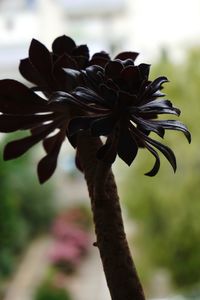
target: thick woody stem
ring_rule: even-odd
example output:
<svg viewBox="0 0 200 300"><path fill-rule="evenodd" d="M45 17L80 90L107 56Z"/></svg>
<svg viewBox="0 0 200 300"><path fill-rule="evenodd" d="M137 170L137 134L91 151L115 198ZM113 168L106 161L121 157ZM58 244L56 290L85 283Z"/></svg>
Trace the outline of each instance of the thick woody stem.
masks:
<svg viewBox="0 0 200 300"><path fill-rule="evenodd" d="M99 249L107 282L110 292L112 300L145 300L144 293L133 262L125 235L119 200L116 184L110 167L107 163L96 160L96 153L102 143L101 143L100 139L92 137L86 134L80 134L78 140L78 148L79 158L85 175L92 204L92 208L96 234L97 238L97 245Z"/></svg>

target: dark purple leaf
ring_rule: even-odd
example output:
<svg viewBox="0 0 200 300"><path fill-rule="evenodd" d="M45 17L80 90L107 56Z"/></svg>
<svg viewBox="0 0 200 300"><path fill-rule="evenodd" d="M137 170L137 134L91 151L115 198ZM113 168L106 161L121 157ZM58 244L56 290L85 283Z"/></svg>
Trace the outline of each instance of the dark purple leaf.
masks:
<svg viewBox="0 0 200 300"><path fill-rule="evenodd" d="M159 121L154 121L153 123L158 125L159 126L163 127L164 129L171 130L175 130L182 131L186 137L189 143L191 143L191 135L186 126L180 122L176 120L157 120Z"/></svg>
<svg viewBox="0 0 200 300"><path fill-rule="evenodd" d="M78 152L79 151L76 151L75 160L75 164L77 168L80 172L83 172L83 169L80 159Z"/></svg>
<svg viewBox="0 0 200 300"><path fill-rule="evenodd" d="M87 46L88 45L82 45L78 46L74 49L73 54L73 56L83 56L87 58L88 60L89 58L89 50Z"/></svg>
<svg viewBox="0 0 200 300"><path fill-rule="evenodd" d="M92 60L97 58L101 58L106 60L109 61L110 59L110 58L109 54L103 51L99 52L98 52L93 55L91 59Z"/></svg>
<svg viewBox="0 0 200 300"><path fill-rule="evenodd" d="M61 36L59 36L59 37L55 39L52 45L52 49L55 54L59 56L60 56L66 53L67 54L72 54L73 51L76 46L75 42L69 37L65 35Z"/></svg>
<svg viewBox="0 0 200 300"><path fill-rule="evenodd" d="M118 93L119 97L119 106L128 108L130 112L135 111L133 112L137 111L138 113L138 108L133 105L136 105L137 101L137 97L134 95L124 91L120 90Z"/></svg>
<svg viewBox="0 0 200 300"><path fill-rule="evenodd" d="M124 67L133 66L134 66L134 61L131 59L125 59L127 60L123 60L122 63ZM117 60L118 62L118 59Z"/></svg>
<svg viewBox="0 0 200 300"><path fill-rule="evenodd" d="M43 130L37 133L38 134L33 134L30 136L14 141L10 142L5 146L4 153L4 160L8 160L16 158L22 155L34 145L40 141L42 140L58 126L61 121L59 119L58 121L50 124L44 125L42 127Z"/></svg>
<svg viewBox="0 0 200 300"><path fill-rule="evenodd" d="M139 70L137 66L126 66L128 67L124 68L121 74L121 77L125 79L125 80L129 80L133 81L132 80L137 82L140 78L140 75Z"/></svg>
<svg viewBox="0 0 200 300"><path fill-rule="evenodd" d="M163 153L163 154L167 159L171 165L175 173L177 167L176 162L176 158L173 152L170 148L165 145L164 145L159 142L154 140L149 137L145 136L145 138L144 138L147 142L155 147L161 152Z"/></svg>
<svg viewBox="0 0 200 300"><path fill-rule="evenodd" d="M105 112L105 109L97 108L96 109L93 105L89 105L86 101L84 103L84 97L76 95L76 93L71 94L63 92L57 92L51 95L53 96L50 99L50 104L54 111L57 111L63 114L64 116L64 112L68 113L70 108L69 105L73 105L84 111L91 112L95 112L100 113Z"/></svg>
<svg viewBox="0 0 200 300"><path fill-rule="evenodd" d="M69 123L68 128L68 132L70 137L76 134L80 131L83 130L87 130L89 129L91 124L96 118L96 115L95 117L87 116L83 116L81 117L77 117L72 119Z"/></svg>
<svg viewBox="0 0 200 300"><path fill-rule="evenodd" d="M85 72L86 78L92 81L92 83L94 82L98 84L100 84L101 80L102 81L98 74L98 72L104 72L104 70L101 66L94 65L87 67L85 70Z"/></svg>
<svg viewBox="0 0 200 300"><path fill-rule="evenodd" d="M31 90L21 83L17 81L9 79L4 79L6 80L0 80L0 111L4 113L10 114L31 114L41 112L43 112L47 110L47 101L40 97Z"/></svg>
<svg viewBox="0 0 200 300"><path fill-rule="evenodd" d="M163 138L165 133L165 131L163 127L159 124L155 122L152 122L152 120L145 120L142 118L134 116L133 119L134 122L140 127L144 130L148 132L151 131L155 132L157 134L161 137Z"/></svg>
<svg viewBox="0 0 200 300"><path fill-rule="evenodd" d="M120 134L117 148L117 152L119 156L124 162L130 166L137 154L138 150L138 146L135 140L131 134L129 130L124 128L122 132Z"/></svg>
<svg viewBox="0 0 200 300"><path fill-rule="evenodd" d="M149 64L145 64L143 63L138 66L139 70L142 75L142 78L148 79L150 70L150 65Z"/></svg>
<svg viewBox="0 0 200 300"><path fill-rule="evenodd" d="M75 59L74 59L70 56L66 54L61 55L63 56L59 56L59 58L55 61L53 69L57 68L68 68L77 70L77 64Z"/></svg>
<svg viewBox="0 0 200 300"><path fill-rule="evenodd" d="M57 139L55 143L53 143L51 148L47 153L47 155L40 160L37 170L40 183L44 183L46 181L51 177L55 170L57 165L58 153L59 155L60 150L63 140L62 135L62 131L61 133L56 135Z"/></svg>
<svg viewBox="0 0 200 300"><path fill-rule="evenodd" d="M158 172L160 168L160 159L158 154L155 150L155 149L151 147L148 143L145 143L145 146L151 153L155 158L155 160L156 158L155 163L153 167L149 172L145 173L145 175L150 176L150 177L155 176Z"/></svg>
<svg viewBox="0 0 200 300"><path fill-rule="evenodd" d="M47 153L51 152L52 148L53 148L55 143L56 143L59 138L60 135L62 135L61 129L59 132L52 136L48 137L43 140L43 146L46 152Z"/></svg>
<svg viewBox="0 0 200 300"><path fill-rule="evenodd" d="M96 65L100 66L104 68L108 61L108 60L102 57L95 57L91 59L89 63L90 67L92 65Z"/></svg>
<svg viewBox="0 0 200 300"><path fill-rule="evenodd" d="M48 84L51 84L52 82L51 71L52 73L52 58L50 53L46 47L41 43L35 39L33 39L30 46L29 51L29 58L31 62L36 69L38 71Z"/></svg>
<svg viewBox="0 0 200 300"><path fill-rule="evenodd" d="M156 92L162 88L162 84L167 83L165 82L169 82L170 81L166 78L168 77L162 76L155 79L155 80L148 85L144 93L146 95L152 95Z"/></svg>
<svg viewBox="0 0 200 300"><path fill-rule="evenodd" d="M80 72L77 70L69 68L63 68L61 71L59 68L55 68L57 69L54 69L54 76L59 78L57 80L57 81L62 80L61 83L62 87L61 90L63 90L71 92L78 86L80 85ZM64 71L64 75L63 73Z"/></svg>
<svg viewBox="0 0 200 300"><path fill-rule="evenodd" d="M180 114L180 110L177 108L173 107L171 102L168 100L163 100L161 101L152 101L146 104L142 105L138 107L138 112L144 114L148 113L161 114L173 114L179 116Z"/></svg>
<svg viewBox="0 0 200 300"><path fill-rule="evenodd" d="M82 87L78 87L72 94L73 95L77 98L84 103L97 104L104 104L105 102L104 98L101 97L95 92L93 90Z"/></svg>
<svg viewBox="0 0 200 300"><path fill-rule="evenodd" d="M111 79L117 78L119 77L122 70L123 70L123 66L121 62L115 61L111 61L108 63L107 64L105 68L105 75L109 78L113 78Z"/></svg>
<svg viewBox="0 0 200 300"><path fill-rule="evenodd" d="M77 64L79 70L84 69L85 69L88 64L88 58L85 56L81 56L81 55L79 56L73 56L73 57Z"/></svg>
<svg viewBox="0 0 200 300"><path fill-rule="evenodd" d="M117 100L117 96L118 96L116 91L110 88L106 85L105 84L101 84L99 87L100 93L102 96L102 98L106 98L107 99L106 103L105 103L107 107L112 108L115 104Z"/></svg>
<svg viewBox="0 0 200 300"><path fill-rule="evenodd" d="M27 80L31 82L40 86L42 85L42 86L44 85L44 81L40 75L40 74L34 67L31 63L29 59L30 58L25 58L27 59L23 59L20 61L19 70L22 76Z"/></svg>
<svg viewBox="0 0 200 300"><path fill-rule="evenodd" d="M69 109L69 104L79 105L80 100L79 102L72 94L66 92L58 91L59 92L54 92L51 96L49 100L49 106L52 107L53 110L62 112L70 110ZM80 104L81 106L81 103Z"/></svg>
<svg viewBox="0 0 200 300"><path fill-rule="evenodd" d="M118 54L115 58L116 59L124 60L129 59L133 60L134 62L135 60L139 54L140 53L135 52L131 52L127 51L128 52L123 52Z"/></svg>
<svg viewBox="0 0 200 300"><path fill-rule="evenodd" d="M134 66L129 66L125 68L124 69L121 73L121 78L127 82L128 84L129 90L131 91L136 89L137 90L141 79L141 75L139 71L138 67Z"/></svg>
<svg viewBox="0 0 200 300"><path fill-rule="evenodd" d="M41 123L52 120L54 116L55 115L51 113L51 114L34 115L26 116L28 115L23 116L17 115L0 115L0 132L11 132L22 129L25 130L25 129L29 129Z"/></svg>
<svg viewBox="0 0 200 300"><path fill-rule="evenodd" d="M101 136L101 135L105 136L109 135L114 128L116 121L112 115L107 115L106 117L96 118L91 124L91 132L93 136Z"/></svg>
<svg viewBox="0 0 200 300"><path fill-rule="evenodd" d="M67 70L72 69L77 70L78 68L77 62L67 55L63 55L56 60L53 66L52 74L56 83L59 88L57 88L57 90L72 91L77 85L77 78L79 75L79 73L73 73L73 74L66 71Z"/></svg>

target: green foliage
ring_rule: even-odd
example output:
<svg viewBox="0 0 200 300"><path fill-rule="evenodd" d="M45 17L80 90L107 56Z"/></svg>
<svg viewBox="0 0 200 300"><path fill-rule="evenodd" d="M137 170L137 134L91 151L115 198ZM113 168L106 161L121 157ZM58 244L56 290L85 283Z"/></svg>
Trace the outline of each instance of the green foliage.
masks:
<svg viewBox="0 0 200 300"><path fill-rule="evenodd" d="M69 294L66 289L59 287L57 287L48 281L43 283L42 283L37 291L36 295L35 296L34 300L71 300L71 298Z"/></svg>
<svg viewBox="0 0 200 300"><path fill-rule="evenodd" d="M53 218L55 214L55 208L53 204L53 199L50 192L51 190L49 185L44 187L45 186L39 186L38 182L36 177L34 181L30 176L29 180L31 181L27 184L31 187L32 192L31 194L29 189L24 189L21 192L22 197L21 206L21 213L27 224L29 224L29 230L31 235L35 235L40 234L48 229Z"/></svg>
<svg viewBox="0 0 200 300"><path fill-rule="evenodd" d="M142 253L142 273L147 276L150 263L153 267L164 267L170 269L174 283L178 288L188 288L200 281L200 203L199 199L200 191L200 157L199 152L200 136L199 131L200 109L199 103L200 93L200 49L192 49L188 54L183 64L174 64L166 57L159 62L154 69L154 73L152 77L165 74L169 79L171 83L165 85L165 93L182 111L181 121L187 124L192 134L192 144L188 146L184 138L179 133L171 132L166 132L166 142L174 151L177 157L178 167L177 173L174 176L164 160L161 163L161 168L159 174L154 178L148 178L143 176L142 172L148 170L152 158L145 151L141 151L140 155L140 159L136 162L134 167L129 169L125 180L123 193L130 216L139 224L138 242L141 249L146 249Z"/></svg>
<svg viewBox="0 0 200 300"><path fill-rule="evenodd" d="M17 257L27 245L30 238L34 235L40 233L46 229L52 219L54 212L54 208L51 195L51 190L50 185L40 186L37 182L37 178L33 176L34 168L32 161L33 157L33 153L28 154L16 160L7 162L3 162L2 153L0 153L0 278L9 275L13 270ZM2 139L0 150L6 141L7 140Z"/></svg>

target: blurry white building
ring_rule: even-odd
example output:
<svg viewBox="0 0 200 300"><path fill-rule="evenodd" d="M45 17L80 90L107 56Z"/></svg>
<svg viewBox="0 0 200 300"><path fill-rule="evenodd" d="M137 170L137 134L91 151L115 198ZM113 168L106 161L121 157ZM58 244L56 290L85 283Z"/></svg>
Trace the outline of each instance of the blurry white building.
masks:
<svg viewBox="0 0 200 300"><path fill-rule="evenodd" d="M105 48L108 51L115 49L117 44L125 42L122 34L115 29L118 27L122 28L123 19L127 11L127 3L123 0L102 0L96 1L88 0L84 1L80 0L16 0L0 0L0 78L8 77L17 77L17 66L20 59L27 56L28 49L30 42L33 37L38 39L50 48L53 39L62 34L73 36L77 43L86 43L90 46L91 52L98 51ZM119 21L121 25L118 26Z"/></svg>
<svg viewBox="0 0 200 300"><path fill-rule="evenodd" d="M115 54L119 51L130 50L140 52L139 60L149 63L157 56L162 48L167 48L174 57L179 59L187 46L199 43L200 29L200 0L183 1L179 0L170 0L165 3L159 0L153 0L149 1L143 0L0 0L0 78L9 77L18 77L17 66L20 59L27 56L28 49L30 42L33 37L38 39L50 48L52 42L55 37L64 34L72 36L78 44L83 43L87 43L92 52L99 51L103 49Z"/></svg>

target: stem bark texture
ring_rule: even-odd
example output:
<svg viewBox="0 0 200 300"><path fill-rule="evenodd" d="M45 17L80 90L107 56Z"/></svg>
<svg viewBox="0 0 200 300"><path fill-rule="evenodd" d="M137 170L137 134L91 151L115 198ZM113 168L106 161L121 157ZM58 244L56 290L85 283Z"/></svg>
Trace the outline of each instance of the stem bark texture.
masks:
<svg viewBox="0 0 200 300"><path fill-rule="evenodd" d="M110 165L105 162L96 159L96 155L97 151L102 144L101 140L90 136L85 133L79 133L77 149L79 160L85 176L91 201L94 222L97 241L95 244L99 250L108 287L109 288L112 300L145 300L144 293L133 261L131 256L124 229L120 205L117 189L113 174Z"/></svg>

